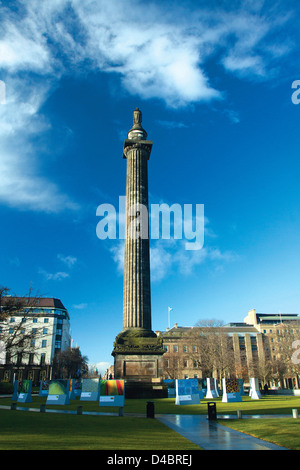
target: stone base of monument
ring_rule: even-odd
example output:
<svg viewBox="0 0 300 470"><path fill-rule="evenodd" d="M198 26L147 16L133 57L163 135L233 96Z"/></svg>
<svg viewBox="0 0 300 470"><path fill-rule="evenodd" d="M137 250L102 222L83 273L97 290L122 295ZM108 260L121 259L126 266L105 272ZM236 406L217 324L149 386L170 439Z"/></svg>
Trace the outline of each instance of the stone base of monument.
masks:
<svg viewBox="0 0 300 470"><path fill-rule="evenodd" d="M156 336L154 332L148 330L136 329L122 331L116 338L112 354L114 357L114 379L124 379L126 383L125 390L126 397L135 398L160 398L168 396L167 387L161 380L162 374L162 357L165 352L163 348L162 339Z"/></svg>
<svg viewBox="0 0 300 470"><path fill-rule="evenodd" d="M126 385L125 386L125 398L144 398L148 399L161 398L168 398L168 390L164 383L158 384L151 382L143 382L129 381L125 380Z"/></svg>

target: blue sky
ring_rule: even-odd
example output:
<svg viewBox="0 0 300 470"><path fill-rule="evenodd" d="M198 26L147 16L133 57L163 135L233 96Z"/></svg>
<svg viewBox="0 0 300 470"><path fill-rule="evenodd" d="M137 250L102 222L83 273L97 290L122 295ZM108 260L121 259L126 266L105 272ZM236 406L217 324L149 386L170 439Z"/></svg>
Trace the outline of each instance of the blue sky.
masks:
<svg viewBox="0 0 300 470"><path fill-rule="evenodd" d="M204 204L205 236L202 251L186 251L181 240L151 240L152 322L154 330L164 330L168 324L168 306L172 307L171 324L191 326L201 319L216 318L225 321L242 321L251 307L260 312L300 313L299 283L300 265L299 131L300 107L292 103L292 83L300 78L299 55L299 7L297 1L133 1L53 0L49 2L27 1L1 1L0 78L5 84L5 98L0 105L0 208L1 224L0 283L19 295L25 294L31 286L42 295L60 298L70 313L73 340L92 363L112 363L111 351L114 338L122 329L123 278L122 273L122 243L118 240L99 240L96 235L96 208L104 202L118 206L118 197L125 195L126 161L122 159L123 142L132 124L132 112L137 106L143 111L143 124L153 145L149 166L150 203Z"/></svg>

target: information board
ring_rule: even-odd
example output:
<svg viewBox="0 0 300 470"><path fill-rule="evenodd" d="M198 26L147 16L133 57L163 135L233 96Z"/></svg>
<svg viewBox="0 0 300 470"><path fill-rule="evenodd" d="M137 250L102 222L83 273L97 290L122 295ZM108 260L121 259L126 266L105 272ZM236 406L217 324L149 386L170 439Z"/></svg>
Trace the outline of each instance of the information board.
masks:
<svg viewBox="0 0 300 470"><path fill-rule="evenodd" d="M223 392L222 402L240 402L242 401L240 393L240 385L238 379L232 378L234 379L227 379L223 378L222 380Z"/></svg>
<svg viewBox="0 0 300 470"><path fill-rule="evenodd" d="M51 380L49 384L49 390L47 398L46 404L53 405L53 404L58 405L67 405L70 403L69 394L69 380L59 379L55 380Z"/></svg>
<svg viewBox="0 0 300 470"><path fill-rule="evenodd" d="M124 407L125 403L125 384L124 380L100 380L100 391L99 406L111 406Z"/></svg>
<svg viewBox="0 0 300 470"><path fill-rule="evenodd" d="M175 405L179 405L200 404L200 400L198 384L198 379L176 379L176 396Z"/></svg>

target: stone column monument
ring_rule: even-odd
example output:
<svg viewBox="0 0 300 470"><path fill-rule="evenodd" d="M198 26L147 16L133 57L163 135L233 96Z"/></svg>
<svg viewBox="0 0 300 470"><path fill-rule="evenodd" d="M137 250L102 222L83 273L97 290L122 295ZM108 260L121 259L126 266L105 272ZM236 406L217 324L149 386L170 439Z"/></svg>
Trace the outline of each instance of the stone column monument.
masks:
<svg viewBox="0 0 300 470"><path fill-rule="evenodd" d="M164 352L161 339L152 331L151 320L150 258L148 203L148 163L152 147L152 141L147 140L147 134L141 125L142 119L142 112L137 108L133 113L133 126L128 133L128 137L124 143L123 156L127 161L126 196L126 226L124 264L123 320L123 330L116 338L113 353L115 378L121 378L136 382L151 382L161 376L161 359Z"/></svg>

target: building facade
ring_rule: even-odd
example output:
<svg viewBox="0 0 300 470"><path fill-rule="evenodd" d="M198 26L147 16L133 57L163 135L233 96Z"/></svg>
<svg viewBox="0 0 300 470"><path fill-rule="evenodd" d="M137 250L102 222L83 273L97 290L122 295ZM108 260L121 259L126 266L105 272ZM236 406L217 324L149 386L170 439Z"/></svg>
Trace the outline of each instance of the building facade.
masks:
<svg viewBox="0 0 300 470"><path fill-rule="evenodd" d="M14 378L18 380L29 379L36 383L52 376L53 365L55 354L66 349L71 346L70 325L70 318L67 310L60 300L55 298L15 298L14 296L13 300L16 305L20 305L20 307L11 310L9 315L4 320L0 322L0 340L2 346L0 360L0 380L10 381ZM1 298L1 307L3 313L11 300L9 296Z"/></svg>
<svg viewBox="0 0 300 470"><path fill-rule="evenodd" d="M243 379L246 384L251 377L258 377L262 385L266 383L272 388L300 388L300 365L293 358L297 358L293 347L300 338L300 317L296 314L261 314L251 309L242 323L232 323L222 326L211 325L190 327L180 327L176 323L174 327L164 332L155 332L162 337L165 351L163 358L163 379L176 378L201 378L212 377L219 378L233 376Z"/></svg>

